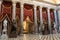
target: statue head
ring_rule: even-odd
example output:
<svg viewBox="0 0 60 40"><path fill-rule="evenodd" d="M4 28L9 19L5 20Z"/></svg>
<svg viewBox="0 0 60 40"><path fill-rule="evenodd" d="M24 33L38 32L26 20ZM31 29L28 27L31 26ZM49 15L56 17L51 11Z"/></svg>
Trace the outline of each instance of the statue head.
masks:
<svg viewBox="0 0 60 40"><path fill-rule="evenodd" d="M16 20L11 21L15 24L16 22Z"/></svg>

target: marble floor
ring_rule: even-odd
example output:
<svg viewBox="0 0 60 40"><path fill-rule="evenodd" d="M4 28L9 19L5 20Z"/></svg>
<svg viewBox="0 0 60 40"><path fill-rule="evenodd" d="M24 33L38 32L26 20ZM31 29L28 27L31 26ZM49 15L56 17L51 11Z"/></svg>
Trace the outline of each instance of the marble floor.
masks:
<svg viewBox="0 0 60 40"><path fill-rule="evenodd" d="M24 34L20 35L16 38L0 38L0 40L60 40L60 34L54 34L46 35L34 34Z"/></svg>

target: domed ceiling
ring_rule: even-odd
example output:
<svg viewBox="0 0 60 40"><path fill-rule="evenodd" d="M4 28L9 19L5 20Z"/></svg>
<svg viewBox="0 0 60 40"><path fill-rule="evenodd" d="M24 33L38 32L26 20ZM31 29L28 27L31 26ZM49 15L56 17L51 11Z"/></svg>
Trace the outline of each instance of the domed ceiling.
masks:
<svg viewBox="0 0 60 40"><path fill-rule="evenodd" d="M60 0L33 0L33 1L45 1L45 2L53 3L53 4L60 4ZM6 1L23 1L23 0L6 0ZM32 0L29 0L32 1ZM27 0L27 1L29 1ZM1 0L0 0L1 1ZM5 0L4 1L5 1Z"/></svg>
<svg viewBox="0 0 60 40"><path fill-rule="evenodd" d="M60 0L42 0L48 2L55 4L60 4Z"/></svg>

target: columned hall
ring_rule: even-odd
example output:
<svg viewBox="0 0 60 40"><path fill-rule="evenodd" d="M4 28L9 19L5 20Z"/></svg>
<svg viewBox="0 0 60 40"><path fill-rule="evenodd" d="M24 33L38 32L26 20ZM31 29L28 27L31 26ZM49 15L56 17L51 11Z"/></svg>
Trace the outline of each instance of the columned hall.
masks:
<svg viewBox="0 0 60 40"><path fill-rule="evenodd" d="M59 14L60 16L59 12L60 8L59 5L46 2L40 1L42 2L31 0L20 0L22 1L18 0L8 0L10 1L6 0L1 0L0 3L0 35L6 34L7 35L9 36L7 37L16 37L21 34L40 34L44 35L51 34L55 34L59 32L60 30L59 31L60 25L60 21Z"/></svg>

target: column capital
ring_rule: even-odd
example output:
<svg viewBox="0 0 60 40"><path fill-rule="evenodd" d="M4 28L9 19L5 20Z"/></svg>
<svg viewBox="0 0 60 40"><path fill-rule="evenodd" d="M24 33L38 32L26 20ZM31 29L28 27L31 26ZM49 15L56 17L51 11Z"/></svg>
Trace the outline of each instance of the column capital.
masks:
<svg viewBox="0 0 60 40"><path fill-rule="evenodd" d="M47 8L48 15L50 15L50 9L52 8Z"/></svg>
<svg viewBox="0 0 60 40"><path fill-rule="evenodd" d="M14 4L18 3L16 1L12 1L13 5Z"/></svg>
<svg viewBox="0 0 60 40"><path fill-rule="evenodd" d="M13 2L12 6L13 4L13 7L16 7L16 2Z"/></svg>
<svg viewBox="0 0 60 40"><path fill-rule="evenodd" d="M49 10L52 9L48 7L47 9Z"/></svg>
<svg viewBox="0 0 60 40"><path fill-rule="evenodd" d="M40 6L40 11L42 14L42 8L44 7Z"/></svg>
<svg viewBox="0 0 60 40"><path fill-rule="evenodd" d="M37 6L33 6L34 8L35 11L37 7Z"/></svg>
<svg viewBox="0 0 60 40"><path fill-rule="evenodd" d="M56 11L58 9L53 9Z"/></svg>
<svg viewBox="0 0 60 40"><path fill-rule="evenodd" d="M20 3L20 7L22 7L23 9L24 3Z"/></svg>
<svg viewBox="0 0 60 40"><path fill-rule="evenodd" d="M13 5L16 5L16 2L12 2Z"/></svg>
<svg viewBox="0 0 60 40"><path fill-rule="evenodd" d="M57 11L55 8L54 11Z"/></svg>
<svg viewBox="0 0 60 40"><path fill-rule="evenodd" d="M43 6L40 6L40 8L43 8Z"/></svg>

